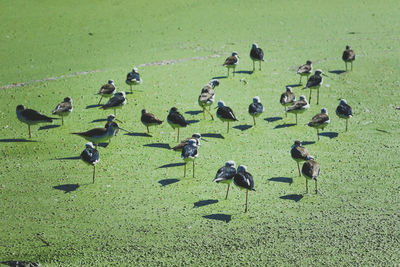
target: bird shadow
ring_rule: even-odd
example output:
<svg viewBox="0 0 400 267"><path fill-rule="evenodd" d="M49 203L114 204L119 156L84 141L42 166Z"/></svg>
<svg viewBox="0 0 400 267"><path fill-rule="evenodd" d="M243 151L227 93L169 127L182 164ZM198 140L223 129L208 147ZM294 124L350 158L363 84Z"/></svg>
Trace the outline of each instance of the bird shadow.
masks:
<svg viewBox="0 0 400 267"><path fill-rule="evenodd" d="M80 156L76 156L74 157L70 157L58 158L54 158L54 160L79 160L80 158Z"/></svg>
<svg viewBox="0 0 400 267"><path fill-rule="evenodd" d="M64 191L64 193L68 193L76 190L81 186L77 184L62 184L64 185L53 186L54 189Z"/></svg>
<svg viewBox="0 0 400 267"><path fill-rule="evenodd" d="M98 146L105 148L110 144L108 143L99 143Z"/></svg>
<svg viewBox="0 0 400 267"><path fill-rule="evenodd" d="M217 76L215 77L211 78L213 79L225 79L229 77L227 76Z"/></svg>
<svg viewBox="0 0 400 267"><path fill-rule="evenodd" d="M0 263L6 265L13 267L31 266L40 266L40 263L36 262L29 261L13 260L8 260L10 261L6 261L0 262Z"/></svg>
<svg viewBox="0 0 400 267"><path fill-rule="evenodd" d="M346 72L345 70L332 70L328 72L331 73L339 75L343 73L347 73Z"/></svg>
<svg viewBox="0 0 400 267"><path fill-rule="evenodd" d="M230 220L231 222L231 215L225 214L212 214L208 215L202 216L204 218L214 220L222 221L228 223L229 223Z"/></svg>
<svg viewBox="0 0 400 267"><path fill-rule="evenodd" d="M165 186L181 181L178 179L161 179L163 180L160 180L157 182L161 184L161 186Z"/></svg>
<svg viewBox="0 0 400 267"><path fill-rule="evenodd" d="M336 132L323 132L318 134L321 136L325 136L330 138L331 139L338 137L339 134Z"/></svg>
<svg viewBox="0 0 400 267"><path fill-rule="evenodd" d="M208 205L213 204L218 202L218 200L210 199L206 200L203 200L195 202L193 208L202 207Z"/></svg>
<svg viewBox="0 0 400 267"><path fill-rule="evenodd" d="M200 120L187 120L185 121L189 124L192 124L200 122Z"/></svg>
<svg viewBox="0 0 400 267"><path fill-rule="evenodd" d="M317 142L313 141L304 141L300 143L303 145L309 145L314 144Z"/></svg>
<svg viewBox="0 0 400 267"><path fill-rule="evenodd" d="M92 120L91 123L102 122L107 121L107 119L105 118L101 119Z"/></svg>
<svg viewBox="0 0 400 267"><path fill-rule="evenodd" d="M151 137L153 136L147 133L133 132L129 132L131 133L125 133L124 135L132 136L137 137Z"/></svg>
<svg viewBox="0 0 400 267"><path fill-rule="evenodd" d="M286 87L292 87L293 88L302 86L302 84L289 84L291 85L286 85Z"/></svg>
<svg viewBox="0 0 400 267"><path fill-rule="evenodd" d="M168 168L182 166L186 164L182 162L178 163L172 163L163 165L157 168Z"/></svg>
<svg viewBox="0 0 400 267"><path fill-rule="evenodd" d="M288 200L292 200L296 202L299 202L303 197L303 195L294 194L290 194L288 195L287 195L279 197L281 199Z"/></svg>
<svg viewBox="0 0 400 267"><path fill-rule="evenodd" d="M42 126L37 130L44 130L56 128L60 127L62 125L45 125L47 126Z"/></svg>
<svg viewBox="0 0 400 267"><path fill-rule="evenodd" d="M297 125L295 124L288 124L284 123L286 124L281 124L274 127L274 129L277 129L291 127Z"/></svg>
<svg viewBox="0 0 400 267"><path fill-rule="evenodd" d="M253 127L252 125L236 125L238 126L234 126L233 128L238 129L242 131L248 130L249 129Z"/></svg>
<svg viewBox="0 0 400 267"><path fill-rule="evenodd" d="M144 144L143 146L156 148L171 149L170 145L166 143L151 143L149 144Z"/></svg>
<svg viewBox="0 0 400 267"><path fill-rule="evenodd" d="M86 106L86 109L94 108L104 106L100 104L96 104L94 105L90 105Z"/></svg>
<svg viewBox="0 0 400 267"><path fill-rule="evenodd" d="M203 110L195 110L193 111L189 111L185 112L185 114L196 115L201 114L199 113L203 113Z"/></svg>
<svg viewBox="0 0 400 267"><path fill-rule="evenodd" d="M293 183L293 179L288 177L273 177L267 180L274 182L279 182L292 184Z"/></svg>
<svg viewBox="0 0 400 267"><path fill-rule="evenodd" d="M38 142L34 140L22 139L0 139L0 142L11 142L9 143L14 142Z"/></svg>
<svg viewBox="0 0 400 267"><path fill-rule="evenodd" d="M249 74L249 75L253 74L253 71L244 71L240 70L242 71L236 71L233 73L245 74Z"/></svg>
<svg viewBox="0 0 400 267"><path fill-rule="evenodd" d="M220 135L222 134L210 133L202 133L201 136L204 137L215 138L224 139L224 136Z"/></svg>
<svg viewBox="0 0 400 267"><path fill-rule="evenodd" d="M391 133L385 130L380 129L376 129L376 131L382 132L385 133L389 133L389 134Z"/></svg>
<svg viewBox="0 0 400 267"><path fill-rule="evenodd" d="M279 121L277 120L281 120L284 118L280 117L267 117L269 118L264 118L264 120L271 123L272 122Z"/></svg>

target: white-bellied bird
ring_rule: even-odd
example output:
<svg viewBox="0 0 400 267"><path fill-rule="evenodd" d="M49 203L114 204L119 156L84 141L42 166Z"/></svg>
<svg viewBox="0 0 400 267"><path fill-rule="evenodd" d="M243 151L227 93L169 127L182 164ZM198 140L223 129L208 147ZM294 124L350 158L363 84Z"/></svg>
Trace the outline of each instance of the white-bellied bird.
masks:
<svg viewBox="0 0 400 267"><path fill-rule="evenodd" d="M227 123L227 133L229 133L229 122L232 121L237 121L236 117L233 112L231 108L227 106L225 106L225 104L221 99L218 103L218 107L216 114L219 119L224 122L226 121Z"/></svg>
<svg viewBox="0 0 400 267"><path fill-rule="evenodd" d="M141 79L137 68L135 67L134 67L131 72L128 73L126 79L126 84L130 86L130 90L132 94L132 86L134 85L138 85L142 83L142 79Z"/></svg>
<svg viewBox="0 0 400 267"><path fill-rule="evenodd" d="M298 168L299 176L301 176L301 173L299 163L305 161L310 160L315 158L309 154L308 150L304 147L302 146L301 141L297 140L296 139L294 143L292 146L290 151L292 159L296 161L297 163Z"/></svg>
<svg viewBox="0 0 400 267"><path fill-rule="evenodd" d="M326 108L322 108L320 113L314 116L311 121L307 124L307 126L315 128L317 130L317 134L318 140L320 140L319 135L319 129L325 130L324 129L330 122L330 120L327 109Z"/></svg>
<svg viewBox="0 0 400 267"><path fill-rule="evenodd" d="M233 76L235 76L235 70L236 66L239 62L239 57L237 52L233 51L231 56L227 57L223 65L224 66L226 67L228 72L227 76L229 77L229 71L232 67L233 69Z"/></svg>
<svg viewBox="0 0 400 267"><path fill-rule="evenodd" d="M253 122L255 126L256 124L255 118L261 115L262 112L264 112L264 108L260 100L260 97L256 96L253 99L253 101L249 106L248 110L249 114L253 117Z"/></svg>
<svg viewBox="0 0 400 267"><path fill-rule="evenodd" d="M96 165L100 160L100 158L98 150L94 148L92 143L90 142L89 141L86 145L86 148L84 149L80 155L81 160L85 162L87 164L93 166L93 184L95 180L95 173Z"/></svg>
<svg viewBox="0 0 400 267"><path fill-rule="evenodd" d="M302 169L302 173L305 178L306 178L306 193L308 193L308 180L312 180L311 179L315 181L315 193L318 193L317 186L317 177L319 176L320 172L320 168L317 162L313 160L308 160L303 164Z"/></svg>
<svg viewBox="0 0 400 267"><path fill-rule="evenodd" d="M198 103L201 108L202 106L204 119L206 110L214 121L214 118L210 111L210 107L214 102L215 96L215 92L214 88L219 85L219 81L216 79L212 79L209 83L204 86L198 98ZM206 108L208 105L209 109L207 110Z"/></svg>
<svg viewBox="0 0 400 267"><path fill-rule="evenodd" d="M16 108L16 113L18 120L28 125L29 138L31 138L31 131L30 127L31 125L35 125L41 123L50 123L55 119L59 119L57 118L53 118L42 114L37 111L31 109L27 109L22 105L18 105Z"/></svg>
<svg viewBox="0 0 400 267"><path fill-rule="evenodd" d="M227 161L224 166L219 169L218 170L214 179L213 178L213 182L220 183L228 184L227 189L225 200L227 199L230 187L230 183L231 184L236 173L236 165L234 161Z"/></svg>
<svg viewBox="0 0 400 267"><path fill-rule="evenodd" d="M345 131L347 131L348 127L348 119L352 117L352 108L348 105L346 100L345 99L341 99L339 104L336 110L336 113L338 117L346 120L346 126Z"/></svg>
<svg viewBox="0 0 400 267"><path fill-rule="evenodd" d="M255 62L258 61L259 63L259 69L261 72L261 62L264 61L264 53L262 49L258 47L259 46L255 43L253 43L252 46L250 53L250 58L252 59L253 63L253 73L255 70Z"/></svg>
<svg viewBox="0 0 400 267"><path fill-rule="evenodd" d="M141 114L141 121L144 126L146 126L147 130L147 133L151 133L149 131L149 127L152 126L161 125L163 121L162 121L155 116L154 114L150 113L147 112L146 109L142 109Z"/></svg>
<svg viewBox="0 0 400 267"><path fill-rule="evenodd" d="M286 86L286 90L285 92L281 94L280 101L281 105L285 107L285 115L287 118L287 112L286 114L287 107L293 104L296 100L295 94L293 93L292 89L293 88L288 86L287 88Z"/></svg>
<svg viewBox="0 0 400 267"><path fill-rule="evenodd" d="M309 78L306 85L303 89L310 89L309 99L308 102L311 103L311 99L312 89L317 89L317 104L319 104L319 91L320 87L323 83L323 77L321 76L328 76L324 74L322 70L318 69L317 69L314 74L310 77Z"/></svg>
<svg viewBox="0 0 400 267"><path fill-rule="evenodd" d="M294 102L293 103L292 105L287 108L286 112L289 113L294 113L296 117L296 125L297 123L297 114L300 114L306 111L310 106L306 99L304 95L301 95L299 100Z"/></svg>
<svg viewBox="0 0 400 267"><path fill-rule="evenodd" d="M237 172L234 177L234 184L240 188L246 190L246 199L245 212L247 212L248 208L248 190L255 191L254 186L254 181L252 175L248 172L247 171L247 167L243 165L239 165Z"/></svg>
<svg viewBox="0 0 400 267"><path fill-rule="evenodd" d="M109 98L114 95L114 94L116 91L116 87L113 80L108 80L108 83L103 85L100 89L98 93L101 97L99 101L98 105L100 104L103 97Z"/></svg>
<svg viewBox="0 0 400 267"><path fill-rule="evenodd" d="M353 62L355 59L355 53L351 48L349 45L347 45L345 50L342 55L342 59L345 63L345 67L347 72L348 70L347 63L350 62L351 64L351 70L353 70Z"/></svg>
<svg viewBox="0 0 400 267"><path fill-rule="evenodd" d="M169 124L173 129L177 128L178 133L177 138L177 142L179 142L180 128L182 127L186 127L188 124L182 114L177 111L179 110L175 107L172 107L169 112L169 114L167 117L167 121Z"/></svg>
<svg viewBox="0 0 400 267"><path fill-rule="evenodd" d="M181 158L185 161L184 168L184 178L186 175L186 168L187 162L193 161L193 179L195 175L195 159L197 158L198 154L197 146L196 144L196 140L194 139L190 139L188 143L183 148L181 154Z"/></svg>
<svg viewBox="0 0 400 267"><path fill-rule="evenodd" d="M301 65L298 69L297 74L301 75L300 76L300 79L299 84L303 84L300 82L302 81L302 77L305 76L306 76L308 80L309 75L312 73L312 62L309 60L307 60L305 64Z"/></svg>
<svg viewBox="0 0 400 267"><path fill-rule="evenodd" d="M63 118L71 113L73 109L72 103L72 99L70 97L66 97L63 102L59 103L52 113L53 115L57 115L61 117L63 126L64 122Z"/></svg>
<svg viewBox="0 0 400 267"><path fill-rule="evenodd" d="M184 146L188 144L189 140L193 139L197 141L196 142L197 147L200 147L200 143L201 135L200 133L194 133L191 137L186 139L182 140L179 144L172 148L175 151L180 151L182 150Z"/></svg>

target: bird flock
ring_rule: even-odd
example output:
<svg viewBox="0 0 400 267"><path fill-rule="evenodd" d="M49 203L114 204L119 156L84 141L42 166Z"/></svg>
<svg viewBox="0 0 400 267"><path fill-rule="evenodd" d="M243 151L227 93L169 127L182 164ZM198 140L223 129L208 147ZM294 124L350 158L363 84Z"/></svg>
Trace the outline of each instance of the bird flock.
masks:
<svg viewBox="0 0 400 267"><path fill-rule="evenodd" d="M80 157L85 163L93 167L93 184L95 181L96 165L100 160L100 154L97 149L99 143L108 142L121 130L129 132L118 125L117 110L127 104L127 97L124 91L118 91L113 80L109 80L98 91L99 98L98 106L104 110L113 110L114 114L108 115L105 127L70 133L85 138L89 142L85 144L85 149L81 152ZM308 102L305 95L300 95L298 101L291 87L287 87L280 97L280 103L284 108L285 114L290 113L295 114L296 125L298 121L298 114L302 114L310 108L312 91L317 90L316 106L319 104L320 87L323 83L323 76L327 76L321 69L317 69L312 76L312 61L308 60L298 68L297 73L300 77L299 85L303 84L301 78L306 77L307 81L304 90L309 89ZM229 160L217 172L212 182L227 184L226 199L227 199L232 181L237 187L246 191L245 213L248 209L248 191L255 191L253 177L247 170L246 165L239 165L236 169L236 162ZM306 177L306 193L308 193L308 180L315 180L315 193L317 193L317 179L320 173L319 165L302 144L300 140L296 140L290 150L291 157L297 164L299 175ZM195 132L192 136L182 141L171 150L181 152L181 158L184 162L184 178L186 175L187 164L192 161L192 176L195 177L195 161L199 154L201 134ZM31 109L27 109L22 105L17 105L16 112L18 120L28 125L29 138L32 138L31 125L42 123L50 123L60 118L49 117ZM211 79L202 89L198 98L198 104L202 108L204 120L207 112L214 121L211 107L215 100L215 89L221 83L216 79ZM177 143L180 139L180 128L186 128L189 124L176 107L171 107L166 121L173 129L177 129ZM238 120L231 107L227 106L223 100L219 100L216 109L216 116L223 122L227 122L227 133L229 133L230 123ZM316 115L305 125L316 129L319 141L319 131L324 129L331 123L327 108L322 108L320 113ZM52 114L61 117L62 126L65 119L73 110L71 97L65 97L63 101L57 105ZM150 132L149 127L154 127L163 123L157 116L144 109L141 112L141 122L146 127L148 136ZM348 130L348 121L352 116L352 108L348 105L346 100L342 99L336 109L336 113L339 118L346 120L345 132ZM259 62L259 71L261 71L264 60L264 52L255 42L250 49L250 57L253 63L253 73L256 69L256 62ZM265 111L259 96L255 96L249 106L248 113L253 119L254 127L256 124L256 118ZM227 78L232 68L232 75L235 76L235 69L239 62L239 54L234 50L222 65L227 68ZM132 86L140 85L142 81L138 70L135 66L126 76L126 84L130 86L131 94L133 91ZM355 53L348 44L342 55L342 59L345 63L346 71L348 71L347 63L350 63L352 72ZM105 104L101 105L102 98L109 98ZM300 162L304 162L301 169Z"/></svg>

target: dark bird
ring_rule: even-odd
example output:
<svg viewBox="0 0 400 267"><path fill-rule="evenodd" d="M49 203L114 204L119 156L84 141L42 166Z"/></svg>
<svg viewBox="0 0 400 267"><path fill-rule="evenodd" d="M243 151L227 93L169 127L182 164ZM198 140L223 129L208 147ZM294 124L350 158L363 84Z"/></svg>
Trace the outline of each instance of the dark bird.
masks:
<svg viewBox="0 0 400 267"><path fill-rule="evenodd" d="M322 108L320 113L314 116L311 121L307 124L307 126L315 128L317 130L317 134L318 140L320 140L319 135L319 129L325 130L323 129L330 123L330 119L328 115L328 112L326 108Z"/></svg>
<svg viewBox="0 0 400 267"><path fill-rule="evenodd" d="M255 43L253 43L252 46L250 53L250 58L252 59L253 63L253 73L255 70L255 62L258 61L259 63L259 69L261 72L261 62L264 61L264 53L262 49L258 47L259 46Z"/></svg>
<svg viewBox="0 0 400 267"><path fill-rule="evenodd" d="M290 86L286 87L286 91L285 92L281 94L280 101L281 105L285 107L285 114L287 118L287 112L286 114L287 107L293 104L296 99L296 98L293 92L292 91L292 87L288 87Z"/></svg>
<svg viewBox="0 0 400 267"><path fill-rule="evenodd" d="M300 114L307 110L310 106L306 99L304 95L302 95L301 97L300 95L300 100L293 102L293 104L287 108L286 112L289 113L294 113L296 117L296 126L297 124L297 114Z"/></svg>
<svg viewBox="0 0 400 267"><path fill-rule="evenodd" d="M253 117L253 122L255 126L256 124L255 118L261 115L262 111L263 113L264 111L263 105L262 105L259 97L257 96L253 98L253 103L250 104L249 107L248 111L251 116Z"/></svg>
<svg viewBox="0 0 400 267"><path fill-rule="evenodd" d="M16 113L18 120L28 125L29 138L31 138L31 131L30 127L31 125L35 125L41 123L50 123L54 120L52 119L57 119L59 118L55 118L49 117L31 109L27 109L22 105L18 105L16 108Z"/></svg>
<svg viewBox="0 0 400 267"><path fill-rule="evenodd" d="M59 103L52 113L53 115L57 115L61 117L62 121L62 125L64 124L63 121L64 116L68 116L72 111L73 109L72 104L72 100L70 97L66 97L63 102Z"/></svg>
<svg viewBox="0 0 400 267"><path fill-rule="evenodd" d="M87 164L93 166L93 184L95 180L95 169L96 165L100 160L100 158L98 150L94 148L92 143L90 142L88 142L84 151L83 150L80 156L81 160L85 162Z"/></svg>
<svg viewBox="0 0 400 267"><path fill-rule="evenodd" d="M214 118L210 111L210 107L214 102L215 97L215 93L214 88L219 85L219 81L216 79L214 79L204 86L198 98L198 103L201 108L202 106L204 119L205 119L205 112L207 111L210 115L213 121L214 119ZM208 105L209 109L207 110L206 108Z"/></svg>
<svg viewBox="0 0 400 267"><path fill-rule="evenodd" d="M184 140L180 143L171 149L173 149L175 151L180 151L182 150L184 146L188 144L189 140L194 139L196 140L196 143L197 147L200 147L200 143L201 135L200 133L194 133L191 137Z"/></svg>
<svg viewBox="0 0 400 267"><path fill-rule="evenodd" d="M317 104L319 104L319 89L320 87L323 83L323 79L322 75L325 76L327 76L319 69L318 68L315 72L315 74L311 76L308 80L306 86L302 89L306 89L309 88L310 90L309 98L308 102L311 103L311 95L312 89L317 89Z"/></svg>
<svg viewBox="0 0 400 267"><path fill-rule="evenodd" d="M178 130L177 140L179 143L180 128L182 127L186 127L188 124L182 114L177 111L179 110L175 107L172 107L170 110L169 114L167 117L167 121L169 124L173 129L177 128Z"/></svg>
<svg viewBox="0 0 400 267"><path fill-rule="evenodd" d="M300 76L300 79L299 84L303 84L300 82L302 81L302 77L305 76L307 77L307 80L312 71L312 63L309 59L308 61L307 59L306 64L301 65L298 69L297 74L301 75Z"/></svg>
<svg viewBox="0 0 400 267"><path fill-rule="evenodd" d="M229 77L229 69L232 68L233 68L233 76L235 76L235 70L236 66L239 62L239 58L238 53L234 51L231 56L226 59L223 65L223 66L227 67L228 72L227 76Z"/></svg>
<svg viewBox="0 0 400 267"><path fill-rule="evenodd" d="M141 113L142 113L141 117L141 121L144 126L146 126L147 130L147 133L151 133L149 131L149 127L152 126L158 125L162 124L163 121L159 120L154 114L150 113L147 112L146 109L142 109Z"/></svg>
<svg viewBox="0 0 400 267"><path fill-rule="evenodd" d="M299 176L301 176L301 173L299 163L304 161L314 159L314 157L309 154L308 150L304 147L302 145L300 141L298 140L296 140L292 146L290 151L292 159L296 161L297 163L298 168Z"/></svg>
<svg viewBox="0 0 400 267"><path fill-rule="evenodd" d="M246 201L245 212L247 212L248 208L248 190L255 191L254 186L254 182L253 178L251 174L247 172L247 167L243 165L239 165L237 172L234 177L234 184L240 188L241 189L245 189L246 191Z"/></svg>
<svg viewBox="0 0 400 267"><path fill-rule="evenodd" d="M132 85L138 85L142 83L142 78L141 80L140 76L138 72L138 70L135 66L129 74L128 72L125 83L130 86L130 90L132 94Z"/></svg>
<svg viewBox="0 0 400 267"><path fill-rule="evenodd" d="M225 104L221 99L218 103L218 108L216 114L219 119L224 122L226 121L227 123L227 133L229 133L229 122L232 121L237 121L237 120L231 108L227 106L225 106Z"/></svg>
<svg viewBox="0 0 400 267"><path fill-rule="evenodd" d="M181 154L181 158L185 161L184 170L184 178L186 175L186 168L187 162L192 161L193 163L193 177L194 179L195 171L195 159L197 158L198 154L197 146L196 144L196 140L194 139L190 139L188 143L183 148Z"/></svg>
<svg viewBox="0 0 400 267"><path fill-rule="evenodd" d="M99 91L98 94L101 95L100 101L99 101L98 105L100 104L103 97L109 98L114 95L114 94L116 91L116 87L113 80L109 80L108 83L102 86Z"/></svg>
<svg viewBox="0 0 400 267"><path fill-rule="evenodd" d="M97 150L97 148L98 144L109 140L118 133L119 129L120 129L117 123L115 122L108 122L106 127L102 128L94 128L85 132L79 132L71 133L77 135L78 135L87 140L95 144Z"/></svg>
<svg viewBox="0 0 400 267"><path fill-rule="evenodd" d="M114 114L116 117L116 109L121 109L123 105L125 105L127 101L126 100L126 95L124 91L119 92L115 93L113 97L109 99L107 103L101 107L100 108L105 110L108 109L114 109Z"/></svg>
<svg viewBox="0 0 400 267"><path fill-rule="evenodd" d="M306 179L306 193L308 193L308 180L311 179L315 181L315 193L318 193L317 188L317 177L319 176L320 172L320 168L317 162L313 160L308 160L303 164L302 169L302 173L303 175Z"/></svg>
<svg viewBox="0 0 400 267"><path fill-rule="evenodd" d="M352 117L352 108L348 105L346 100L344 99L342 99L339 104L336 110L336 114L338 117L346 120L346 126L345 130L347 131L348 127L348 119Z"/></svg>
<svg viewBox="0 0 400 267"><path fill-rule="evenodd" d="M226 165L222 167L217 171L215 178L214 177L213 182L219 183L223 183L228 185L225 199L227 199L230 187L230 183L231 184L236 173L236 166L234 161L228 161L224 164Z"/></svg>
<svg viewBox="0 0 400 267"><path fill-rule="evenodd" d="M347 63L350 62L351 64L351 72L353 69L353 62L355 59L355 53L348 44L346 47L346 50L343 52L342 59L345 63L346 71L348 70Z"/></svg>

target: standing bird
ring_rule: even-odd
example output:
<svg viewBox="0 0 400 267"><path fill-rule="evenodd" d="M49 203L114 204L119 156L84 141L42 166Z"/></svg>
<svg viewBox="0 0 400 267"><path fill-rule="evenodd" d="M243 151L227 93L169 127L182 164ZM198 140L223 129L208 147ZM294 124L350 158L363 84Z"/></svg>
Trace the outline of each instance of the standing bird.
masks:
<svg viewBox="0 0 400 267"><path fill-rule="evenodd" d="M286 114L287 106L288 106L292 105L296 99L296 98L293 92L292 91L292 87L288 87L290 86L286 87L286 91L285 92L281 94L280 101L281 105L285 107L285 114L287 118L287 112Z"/></svg>
<svg viewBox="0 0 400 267"><path fill-rule="evenodd" d="M232 68L233 68L233 76L235 76L235 70L236 66L239 62L239 58L238 53L234 51L231 56L226 59L223 65L223 66L227 67L228 72L227 76L229 77L229 69Z"/></svg>
<svg viewBox="0 0 400 267"><path fill-rule="evenodd" d="M314 159L314 157L309 154L308 150L304 147L302 145L300 141L299 140L295 140L294 144L292 146L290 151L292 159L296 161L297 163L298 168L299 176L301 176L301 173L299 163L303 161Z"/></svg>
<svg viewBox="0 0 400 267"><path fill-rule="evenodd" d="M121 109L123 105L125 105L127 101L126 100L126 95L124 91L119 92L115 93L113 97L109 99L107 103L101 107L100 108L105 110L110 108L114 109L114 114L116 117L116 109Z"/></svg>
<svg viewBox="0 0 400 267"><path fill-rule="evenodd" d="M214 118L210 111L210 106L214 103L215 93L214 88L219 85L219 81L216 79L212 79L208 84L204 86L198 98L198 103L201 108L202 106L204 119L205 119L205 112L207 111L210 115L213 121L214 119ZM207 110L206 108L208 105L209 109Z"/></svg>
<svg viewBox="0 0 400 267"><path fill-rule="evenodd" d="M300 82L302 81L302 77L305 76L307 77L307 80L312 71L312 63L309 59L308 61L307 59L306 64L301 65L298 69L297 74L301 75L300 76L300 79L299 84L303 84Z"/></svg>
<svg viewBox="0 0 400 267"><path fill-rule="evenodd" d="M255 70L255 61L258 61L259 63L259 69L261 72L261 62L264 61L264 53L262 49L258 47L259 46L255 43L253 43L252 46L250 53L250 58L252 59L253 63L253 73Z"/></svg>
<svg viewBox="0 0 400 267"><path fill-rule="evenodd" d="M98 94L101 95L101 96L100 100L98 104L99 106L103 97L109 98L114 95L114 94L116 91L116 87L113 80L109 80L108 83L102 86L99 91Z"/></svg>
<svg viewBox="0 0 400 267"><path fill-rule="evenodd" d="M146 126L147 130L147 133L151 133L149 131L149 127L152 126L158 125L162 124L163 121L159 120L154 114L150 113L147 112L146 109L142 109L141 113L142 113L141 117L141 121L144 126Z"/></svg>
<svg viewBox="0 0 400 267"><path fill-rule="evenodd" d="M61 116L62 121L62 125L64 124L63 121L64 116L68 116L72 111L73 109L72 104L72 100L70 97L66 97L63 102L59 103L52 113L53 115L57 115Z"/></svg>
<svg viewBox="0 0 400 267"><path fill-rule="evenodd" d="M264 113L264 109L263 106L260 101L260 98L257 96L253 98L253 103L250 104L249 107L248 111L249 113L253 118L254 125L256 125L255 117L256 117L260 116L263 111Z"/></svg>
<svg viewBox="0 0 400 267"><path fill-rule="evenodd" d="M131 72L128 73L125 82L130 86L130 90L132 94L132 85L138 85L142 83L142 78L141 80L140 76L138 72L138 69L135 67L134 67Z"/></svg>
<svg viewBox="0 0 400 267"><path fill-rule="evenodd" d="M253 178L251 174L247 172L247 167L243 165L239 165L237 172L234 177L234 184L240 188L241 189L245 189L246 191L246 201L245 212L247 212L248 208L248 192L249 190L256 191L254 188L254 182Z"/></svg>
<svg viewBox="0 0 400 267"><path fill-rule="evenodd" d="M16 113L18 120L28 125L29 138L31 138L31 131L30 127L31 125L35 125L39 123L50 123L54 120L52 119L57 119L59 118L55 118L49 117L31 109L27 109L22 105L18 105L16 108Z"/></svg>
<svg viewBox="0 0 400 267"><path fill-rule="evenodd" d="M346 47L346 50L343 52L342 59L345 63L346 71L346 73L348 69L347 64L349 61L351 64L351 72L353 69L353 62L355 59L355 53L348 44Z"/></svg>
<svg viewBox="0 0 400 267"><path fill-rule="evenodd" d="M186 127L188 124L182 114L178 112L177 108L176 107L172 107L170 110L169 114L167 117L167 121L173 129L177 128L178 130L177 140L179 143L180 128L182 127Z"/></svg>
<svg viewBox="0 0 400 267"><path fill-rule="evenodd" d="M307 125L316 129L317 131L318 140L320 140L319 135L319 129L325 130L323 129L330 123L330 119L328 115L328 112L326 108L322 108L320 113L314 116L310 122Z"/></svg>
<svg viewBox="0 0 400 267"><path fill-rule="evenodd" d="M228 161L224 164L226 165L222 167L217 171L215 178L214 177L213 182L220 183L224 183L228 185L226 195L225 200L227 199L230 187L230 183L231 184L236 173L236 166L234 161Z"/></svg>
<svg viewBox="0 0 400 267"><path fill-rule="evenodd" d="M96 150L99 143L105 142L109 140L118 133L119 127L117 123L115 122L108 122L106 127L102 128L94 128L85 132L79 132L71 133L77 135L78 135L91 142L96 145Z"/></svg>
<svg viewBox="0 0 400 267"><path fill-rule="evenodd" d="M293 104L287 108L286 112L289 113L294 113L296 117L296 126L297 124L297 114L300 114L307 110L310 106L306 99L304 95L300 95L300 100L293 102Z"/></svg>
<svg viewBox="0 0 400 267"><path fill-rule="evenodd" d="M184 170L184 178L186 175L186 166L187 162L192 161L193 163L193 177L194 179L195 171L195 159L197 158L198 154L197 146L196 144L196 140L194 139L190 139L187 145L184 146L181 153L181 158L185 161Z"/></svg>
<svg viewBox="0 0 400 267"><path fill-rule="evenodd" d="M180 143L171 149L173 149L175 151L180 151L182 150L184 146L188 144L189 140L194 139L196 140L196 143L197 147L200 147L200 143L201 135L200 133L194 133L191 137L184 140Z"/></svg>
<svg viewBox="0 0 400 267"><path fill-rule="evenodd" d="M313 160L308 160L303 164L302 169L302 173L303 175L306 179L306 193L308 193L308 180L311 179L315 181L315 193L318 193L317 188L317 177L319 176L320 172L320 168L317 162Z"/></svg>
<svg viewBox="0 0 400 267"><path fill-rule="evenodd" d="M320 87L323 83L323 79L322 75L325 76L327 76L319 69L318 68L315 72L315 74L311 76L308 80L306 86L302 89L306 89L309 88L310 90L309 98L308 102L311 103L311 95L312 89L317 89L317 106L319 103L319 89Z"/></svg>
<svg viewBox="0 0 400 267"><path fill-rule="evenodd" d="M229 133L229 122L232 121L237 121L237 120L231 108L227 106L225 106L225 104L221 99L218 103L218 108L216 114L219 119L224 122L226 121L227 123L227 133Z"/></svg>
<svg viewBox="0 0 400 267"><path fill-rule="evenodd" d="M346 100L344 99L342 99L339 104L336 110L336 114L339 118L346 119L346 126L345 131L347 131L348 127L348 119L352 117L352 108L348 105Z"/></svg>
<svg viewBox="0 0 400 267"><path fill-rule="evenodd" d="M85 162L87 164L93 166L93 184L95 180L95 169L96 165L100 160L100 158L98 150L94 148L92 143L90 142L88 142L84 151L83 150L80 156L81 160Z"/></svg>

